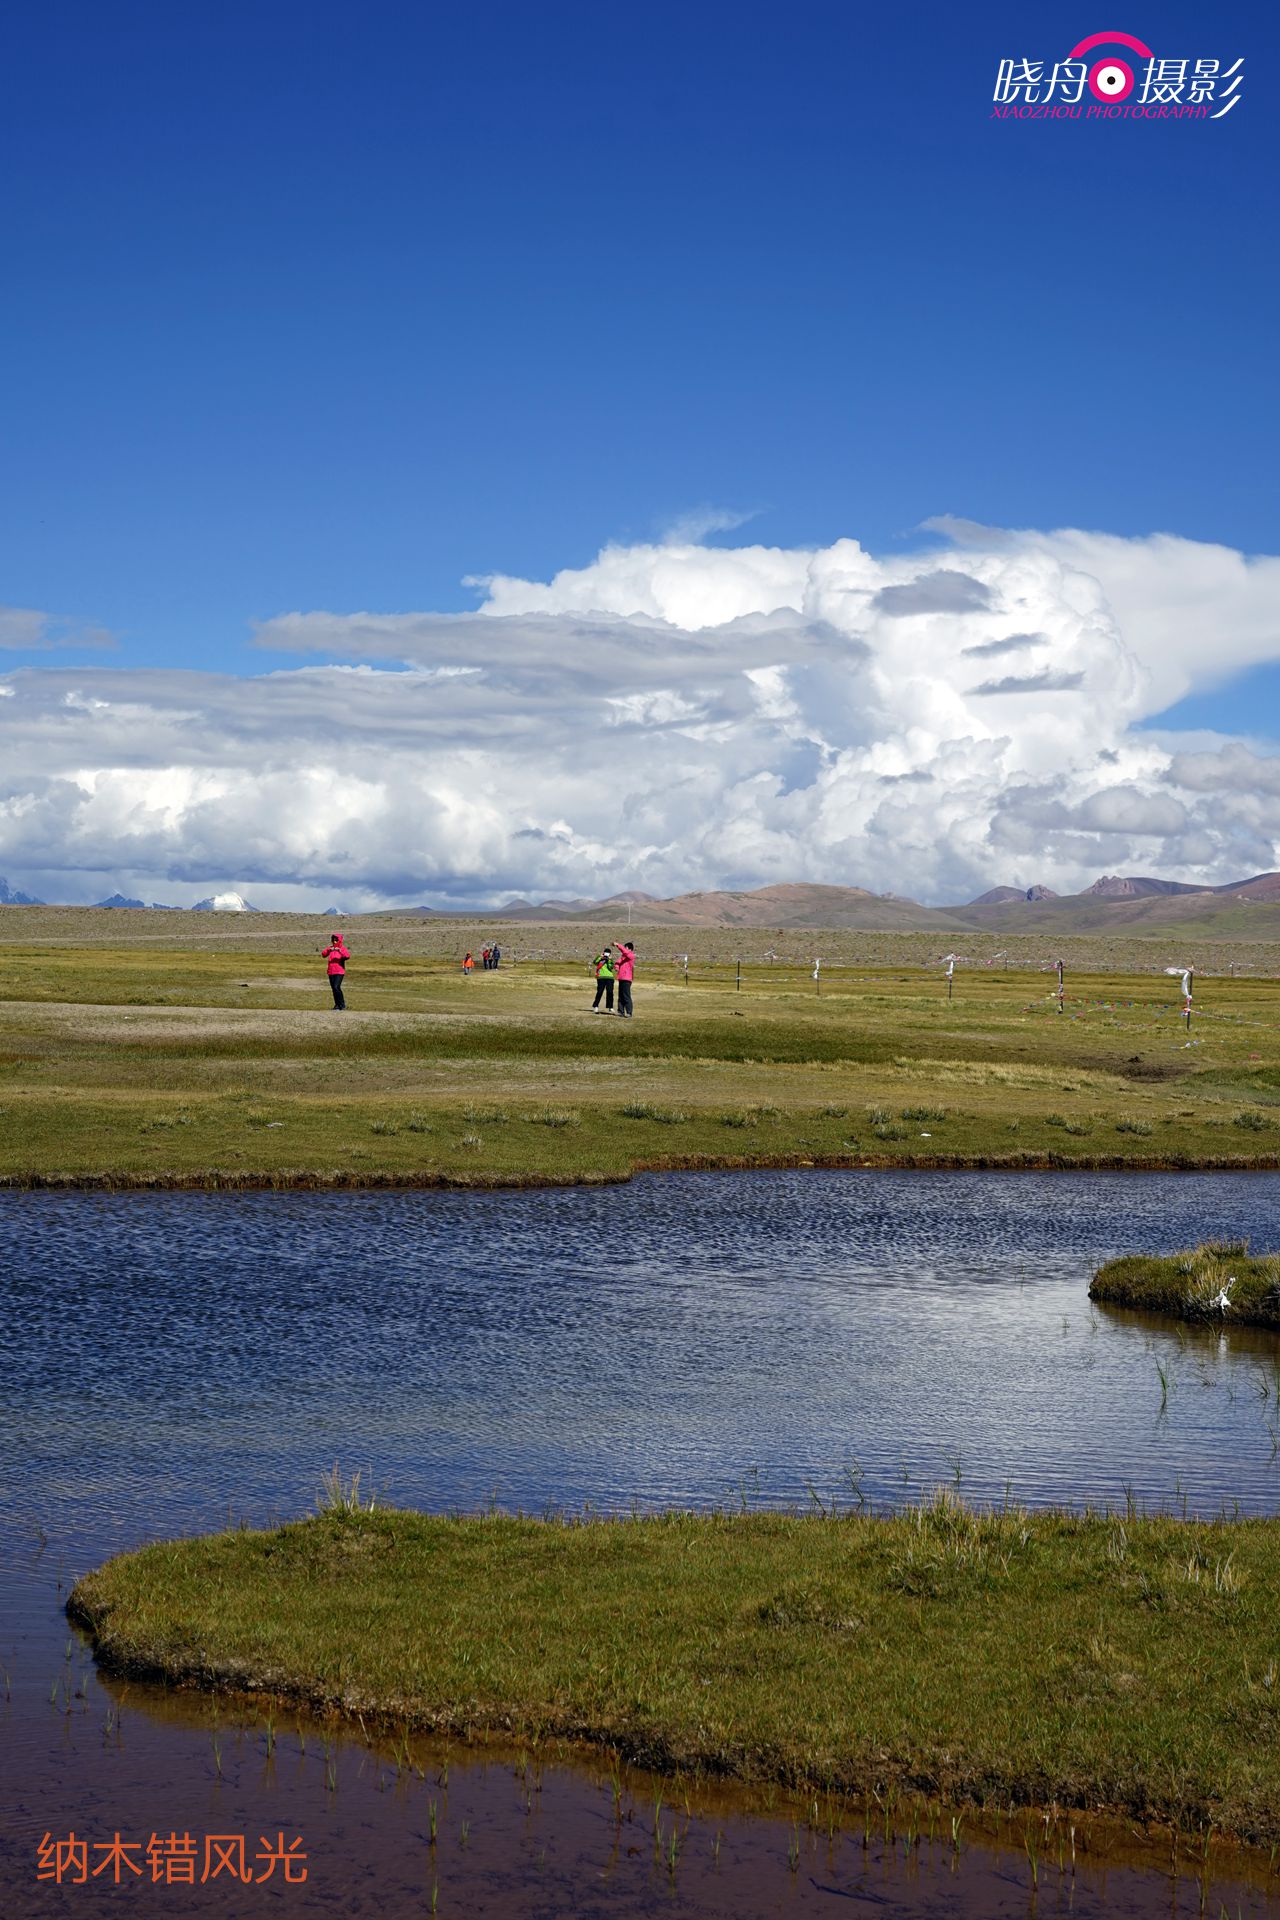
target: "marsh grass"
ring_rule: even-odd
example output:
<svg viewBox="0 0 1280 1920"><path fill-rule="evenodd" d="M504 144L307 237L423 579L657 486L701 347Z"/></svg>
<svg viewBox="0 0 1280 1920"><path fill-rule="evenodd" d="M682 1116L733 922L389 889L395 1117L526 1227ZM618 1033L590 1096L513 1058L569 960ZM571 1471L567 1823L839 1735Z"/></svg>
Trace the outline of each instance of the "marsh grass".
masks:
<svg viewBox="0 0 1280 1920"><path fill-rule="evenodd" d="M321 1512L349 1514L374 1511L378 1503L371 1484L366 1492L362 1492L363 1470L356 1470L352 1475L344 1478L336 1461L333 1466L322 1473L318 1507Z"/></svg>
<svg viewBox="0 0 1280 1920"><path fill-rule="evenodd" d="M561 1735L600 1742L613 1757L668 1771L723 1773L809 1792L933 1796L997 1806L1091 1807L1271 1844L1280 1841L1280 1778L1273 1761L1279 1729L1274 1622L1280 1612L1280 1522L971 1509L952 1491L889 1517L824 1504L810 1513L675 1513L620 1519L441 1518L365 1507L363 1490L335 1473L336 1494L316 1518L273 1530L156 1544L112 1561L77 1585L69 1606L112 1668L183 1682L255 1689L403 1729L499 1730L518 1739Z"/></svg>

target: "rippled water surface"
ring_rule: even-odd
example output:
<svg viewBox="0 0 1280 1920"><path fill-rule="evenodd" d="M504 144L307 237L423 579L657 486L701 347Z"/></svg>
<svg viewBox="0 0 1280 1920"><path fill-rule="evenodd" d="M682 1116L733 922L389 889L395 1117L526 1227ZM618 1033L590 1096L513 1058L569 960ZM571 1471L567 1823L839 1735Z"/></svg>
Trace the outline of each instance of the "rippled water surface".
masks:
<svg viewBox="0 0 1280 1920"><path fill-rule="evenodd" d="M1118 1251L1174 1249L1214 1234L1276 1246L1280 1175L1011 1175L866 1172L651 1176L620 1187L509 1194L0 1194L0 1552L2 1858L4 1911L96 1910L112 1891L39 1887L32 1862L40 1834L88 1818L99 1828L186 1820L291 1821L313 1834L331 1869L299 1889L263 1888L259 1902L372 1913L395 1885L424 1912L423 1793L380 1791L378 1764L347 1749L336 1793L315 1753L266 1769L249 1733L219 1772L201 1710L174 1719L135 1691L118 1730L110 1693L89 1674L71 1713L49 1698L61 1675L87 1667L58 1610L67 1582L108 1553L150 1536L307 1511L326 1465L361 1468L390 1500L435 1508L804 1503L814 1497L896 1502L948 1481L973 1500L1171 1504L1191 1512L1275 1510L1280 1479L1275 1337L1236 1329L1205 1334L1091 1309L1085 1291L1094 1266ZM472 1828L451 1911L551 1914L673 1912L845 1911L852 1881L815 1859L799 1874L768 1822L731 1825L712 1878L653 1883L652 1843L618 1854L607 1790L569 1771L547 1775L534 1809L505 1768L456 1769L451 1794ZM987 1857L955 1877L883 1868L876 1899L890 1913L1023 1911L1020 1874ZM1074 1911L1146 1911L1143 1876L1113 1879L1102 1906L1082 1882ZM372 1847L378 1871L352 1878L353 1851ZM171 1908L185 1896L161 1887L135 1896ZM778 1864L776 1896L752 1848Z"/></svg>

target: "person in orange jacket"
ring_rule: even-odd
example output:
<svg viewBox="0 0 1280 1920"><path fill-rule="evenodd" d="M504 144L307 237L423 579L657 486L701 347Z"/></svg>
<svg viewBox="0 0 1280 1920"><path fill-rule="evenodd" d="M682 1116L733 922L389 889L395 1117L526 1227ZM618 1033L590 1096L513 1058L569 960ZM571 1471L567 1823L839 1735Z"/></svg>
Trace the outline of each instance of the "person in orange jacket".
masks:
<svg viewBox="0 0 1280 1920"><path fill-rule="evenodd" d="M470 979L475 967L474 957L469 949L465 955L462 968L464 979Z"/></svg>

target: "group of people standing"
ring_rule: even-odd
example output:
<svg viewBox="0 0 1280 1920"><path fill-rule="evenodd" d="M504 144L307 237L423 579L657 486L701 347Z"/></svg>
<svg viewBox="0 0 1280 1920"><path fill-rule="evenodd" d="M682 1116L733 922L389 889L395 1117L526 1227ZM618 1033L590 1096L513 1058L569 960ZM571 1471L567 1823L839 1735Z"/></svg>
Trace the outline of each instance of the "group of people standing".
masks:
<svg viewBox="0 0 1280 1920"><path fill-rule="evenodd" d="M592 971L597 985L591 1011L609 1013L615 1012L614 1003L615 983L617 991L617 1015L629 1018L633 1015L632 988L636 955L634 947L626 943L608 943L592 962Z"/></svg>
<svg viewBox="0 0 1280 1920"><path fill-rule="evenodd" d="M632 989L636 956L634 947L627 942L608 943L592 962L592 972L596 982L596 991L591 1011L614 1013L615 985L617 993L617 1015L627 1018L633 1017ZM346 1010L343 988L347 963L351 956L341 932L336 932L322 954L327 963L327 972L336 1010ZM481 961L484 970L495 970L500 966L501 948L495 943L482 949ZM474 954L468 949L462 964L463 977L470 979L475 967Z"/></svg>
<svg viewBox="0 0 1280 1920"><path fill-rule="evenodd" d="M501 948L495 943L482 949L481 962L483 970L496 970L499 966L501 958ZM464 977L469 979L475 968L474 954L468 949L461 964Z"/></svg>

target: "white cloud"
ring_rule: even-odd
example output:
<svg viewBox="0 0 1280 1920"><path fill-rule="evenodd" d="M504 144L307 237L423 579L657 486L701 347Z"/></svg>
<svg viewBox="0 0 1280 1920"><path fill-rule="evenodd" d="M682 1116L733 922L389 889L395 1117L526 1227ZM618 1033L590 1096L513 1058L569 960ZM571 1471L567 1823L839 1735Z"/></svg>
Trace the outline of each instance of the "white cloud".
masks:
<svg viewBox="0 0 1280 1920"><path fill-rule="evenodd" d="M708 505L704 505L686 511L674 518L662 531L663 543L679 544L700 543L710 535L735 530L757 517L758 509L742 511Z"/></svg>
<svg viewBox="0 0 1280 1920"><path fill-rule="evenodd" d="M120 879L137 895L185 899L233 885L261 904L486 899L814 879L957 900L1003 879L1073 889L1104 870L1143 870L1212 883L1280 862L1280 764L1261 743L1157 733L1143 725L1184 694L1280 654L1280 561L1162 536L1136 541L1083 532L1001 532L949 521L953 549L877 560L852 539L819 549L703 547L690 540L605 549L594 563L539 583L495 575L475 614L283 614L258 630L264 647L334 660L245 679L157 669L22 669L0 683L0 872L56 897L93 897Z"/></svg>
<svg viewBox="0 0 1280 1920"><path fill-rule="evenodd" d="M36 609L0 606L0 650L21 651L48 651L56 648L100 650L114 648L115 638L104 628L83 625Z"/></svg>

